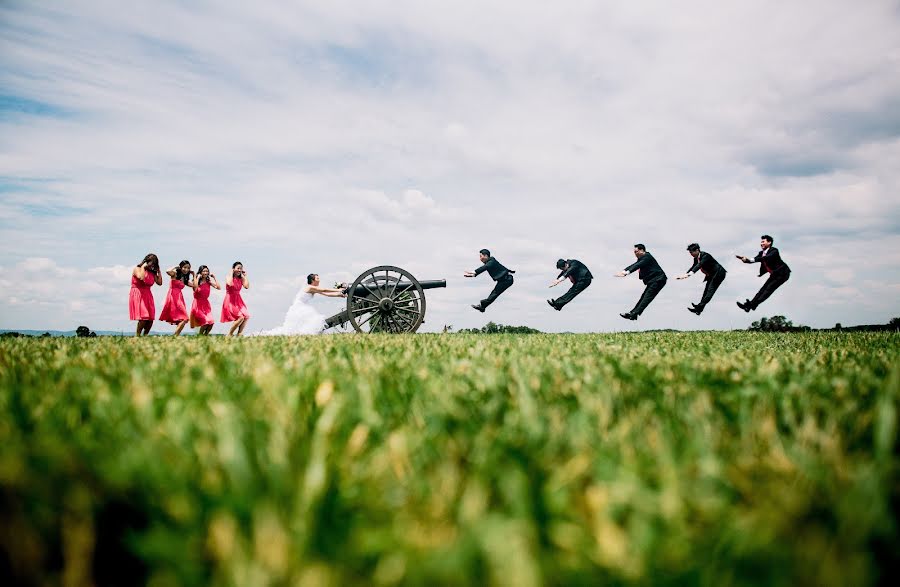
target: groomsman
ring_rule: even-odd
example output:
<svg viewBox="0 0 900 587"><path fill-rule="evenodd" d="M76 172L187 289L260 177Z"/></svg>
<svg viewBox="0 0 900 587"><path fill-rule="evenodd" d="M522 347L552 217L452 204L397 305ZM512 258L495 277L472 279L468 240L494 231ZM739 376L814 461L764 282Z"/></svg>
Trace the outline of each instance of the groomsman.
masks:
<svg viewBox="0 0 900 587"><path fill-rule="evenodd" d="M736 255L738 259L747 264L760 263L759 277L769 273L768 278L752 301L748 299L743 303L737 302L738 306L746 312L757 309L760 304L768 298L782 285L789 279L791 271L787 264L781 259L778 249L772 246L773 238L769 235L761 235L761 251L752 260L744 256Z"/></svg>
<svg viewBox="0 0 900 587"><path fill-rule="evenodd" d="M634 251L637 261L614 275L618 277L625 277L635 271L639 271L639 277L645 285L645 289L637 304L632 311L619 314L624 318L631 320L636 320L664 287L667 281L667 277L653 256L648 252L644 244L634 244Z"/></svg>
<svg viewBox="0 0 900 587"><path fill-rule="evenodd" d="M702 271L705 276L704 281L706 283L700 304L694 304L687 310L699 316L711 300L714 294L726 277L726 271L709 253L701 251L699 244L693 243L686 248L694 260L692 267L684 274L675 278L679 280L686 279L698 271Z"/></svg>
<svg viewBox="0 0 900 587"><path fill-rule="evenodd" d="M513 285L513 275L514 271L507 268L500 263L493 257L488 249L482 249L479 253L479 257L482 265L474 271L465 272L463 277L474 277L486 271L495 282L495 286L487 298L482 300L479 304L470 306L483 313L489 305L495 301L503 292Z"/></svg>
<svg viewBox="0 0 900 587"><path fill-rule="evenodd" d="M547 303L556 310L559 311L567 304L591 284L593 277L588 268L578 260L572 259L567 260L563 259L559 259L556 264L556 268L561 270L556 280L551 283L550 287L554 287L563 281L568 278L573 284L571 288L562 296L554 300L548 298Z"/></svg>

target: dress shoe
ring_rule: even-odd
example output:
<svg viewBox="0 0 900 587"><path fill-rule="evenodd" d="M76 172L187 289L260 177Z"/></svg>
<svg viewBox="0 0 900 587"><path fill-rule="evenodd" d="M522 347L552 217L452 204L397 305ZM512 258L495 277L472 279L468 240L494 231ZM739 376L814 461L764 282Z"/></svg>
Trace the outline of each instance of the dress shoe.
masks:
<svg viewBox="0 0 900 587"><path fill-rule="evenodd" d="M698 307L694 307L692 308L687 308L689 312L691 312L698 316L702 313L702 309L696 308Z"/></svg>
<svg viewBox="0 0 900 587"><path fill-rule="evenodd" d="M743 303L741 302L737 302L737 306L746 312L750 312L749 300L747 300L747 301Z"/></svg>
<svg viewBox="0 0 900 587"><path fill-rule="evenodd" d="M547 302L552 308L558 311L562 310L561 309L561 308L557 306L554 302L554 301L548 299Z"/></svg>
<svg viewBox="0 0 900 587"><path fill-rule="evenodd" d="M636 320L637 318L638 317L629 312L625 312L627 313L620 313L620 316L626 319L631 320Z"/></svg>
<svg viewBox="0 0 900 587"><path fill-rule="evenodd" d="M483 308L479 305L471 305L472 308L478 311L483 313L485 312L485 308Z"/></svg>

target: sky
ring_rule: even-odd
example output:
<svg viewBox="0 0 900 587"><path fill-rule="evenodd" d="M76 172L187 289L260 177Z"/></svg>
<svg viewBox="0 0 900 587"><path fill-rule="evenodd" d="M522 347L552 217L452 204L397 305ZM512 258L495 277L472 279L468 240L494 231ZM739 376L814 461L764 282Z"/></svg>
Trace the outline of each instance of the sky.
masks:
<svg viewBox="0 0 900 587"><path fill-rule="evenodd" d="M814 327L886 322L900 311L900 2L884 0L586 1L371 1L367 2L105 1L34 2L0 1L0 329L133 330L127 306L131 270L149 251L168 268L184 258L223 277L238 259L248 272L249 332L278 325L308 272L320 273L324 284L351 280L372 265L398 265L421 279L447 279L447 288L428 291L425 331L479 327L490 321L554 331L747 328L753 320L778 314ZM740 311L734 301L752 298L764 280L734 255L755 256L762 233L770 234L793 271L790 281L753 314ZM634 261L632 244L645 243L671 279L637 323L618 317L637 302L643 287L636 275L616 279L613 274ZM702 275L675 281L692 263L685 246L694 241L724 264L729 275L702 317L686 310L702 296ZM471 309L494 286L487 275L466 280L484 246L516 273L516 283L484 315ZM565 284L549 290L560 257L582 260L596 276L592 285L560 313L543 301L562 294ZM343 300L317 300L322 314L337 313ZM169 283L153 290L160 311ZM157 322L155 332L174 330Z"/></svg>

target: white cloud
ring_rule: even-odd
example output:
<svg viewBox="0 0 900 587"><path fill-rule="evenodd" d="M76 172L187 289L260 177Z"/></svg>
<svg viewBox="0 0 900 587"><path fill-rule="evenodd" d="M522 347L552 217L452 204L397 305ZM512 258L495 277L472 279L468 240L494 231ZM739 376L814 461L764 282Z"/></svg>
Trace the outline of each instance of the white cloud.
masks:
<svg viewBox="0 0 900 587"><path fill-rule="evenodd" d="M0 7L0 80L6 97L0 108L0 262L26 281L8 280L2 291L15 301L0 309L0 327L69 328L76 314L92 316L93 328L123 328L128 281L90 272L135 263L152 249L168 264L186 257L224 275L233 260L242 259L254 279L248 297L255 327L275 325L307 272L320 271L327 280L348 280L369 266L392 262L423 278L448 278L448 290L429 292L428 327L479 325L487 318L552 330L603 330L635 327L617 318L641 293L637 282L608 277L630 261L632 243L646 242L672 278L689 266L685 245L696 240L724 261L754 251L759 234L773 233L795 275L762 309L819 324L877 322L896 315L900 262L893 254L900 234L900 77L900 21L893 2L834 0L652 3L432 2L148 3L122 11L112 1L49 5L14 3ZM754 270L729 262L729 277L707 314L698 320L684 309L701 294L700 281L670 282L637 327L744 327L751 320L732 304L760 287ZM465 281L460 272L473 267L482 246L519 271L516 284L484 317L466 307L491 290L486 278ZM590 290L560 314L542 304L560 256L585 260L597 278ZM43 282L46 276L71 268L83 277L75 287ZM25 258L44 258L44 271L33 276ZM874 275L882 286L865 287L857 281Z"/></svg>

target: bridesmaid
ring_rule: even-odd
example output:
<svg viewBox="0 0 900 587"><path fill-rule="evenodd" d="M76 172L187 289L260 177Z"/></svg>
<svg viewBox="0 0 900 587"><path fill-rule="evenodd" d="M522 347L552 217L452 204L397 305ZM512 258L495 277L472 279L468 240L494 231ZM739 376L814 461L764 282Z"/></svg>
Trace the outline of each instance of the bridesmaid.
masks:
<svg viewBox="0 0 900 587"><path fill-rule="evenodd" d="M158 320L177 326L173 336L179 336L187 323L189 318L183 295L183 289L188 285L193 286L193 273L190 263L184 259L178 266L173 267L166 272L172 279L164 306Z"/></svg>
<svg viewBox="0 0 900 587"><path fill-rule="evenodd" d="M199 327L198 335L209 335L214 325L214 320L211 305L209 301L210 289L213 288L220 290L221 288L215 276L210 273L208 266L202 264L199 268L195 278L191 285L194 291L194 298L190 314L190 320L191 328Z"/></svg>
<svg viewBox="0 0 900 587"><path fill-rule="evenodd" d="M155 304L151 288L153 284L162 285L162 280L159 268L159 261L157 255L150 253L132 270L131 287L129 298L129 307L130 319L137 321L135 336L148 335L153 323L155 315Z"/></svg>
<svg viewBox="0 0 900 587"><path fill-rule="evenodd" d="M229 331L228 336L234 335L236 330L238 336L242 335L243 331L250 316L246 306L241 296L241 288L249 289L249 280L241 262L237 260L233 265L231 278L226 283L226 293L222 308L221 317L221 322L234 322Z"/></svg>

